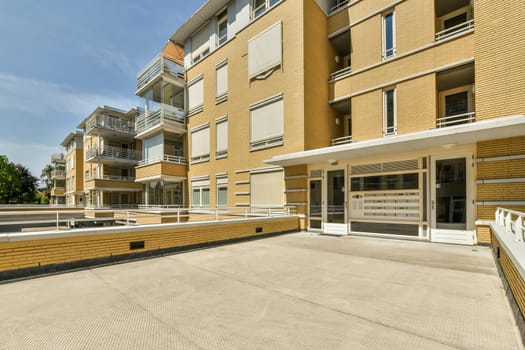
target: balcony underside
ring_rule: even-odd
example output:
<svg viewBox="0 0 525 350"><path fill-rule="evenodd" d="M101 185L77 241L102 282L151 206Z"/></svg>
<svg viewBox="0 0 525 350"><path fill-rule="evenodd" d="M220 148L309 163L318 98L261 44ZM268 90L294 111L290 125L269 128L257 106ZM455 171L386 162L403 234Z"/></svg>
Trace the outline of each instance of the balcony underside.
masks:
<svg viewBox="0 0 525 350"><path fill-rule="evenodd" d="M138 139L145 139L162 131L166 133L171 133L177 135L182 135L186 133L186 128L184 124L170 121L163 121L144 130L137 134L135 138Z"/></svg>
<svg viewBox="0 0 525 350"><path fill-rule="evenodd" d="M138 89L135 93L136 95L141 97L152 88L156 84L160 82L164 82L184 88L185 84L185 80L181 78L177 77L174 76L168 73L162 73L157 76Z"/></svg>
<svg viewBox="0 0 525 350"><path fill-rule="evenodd" d="M134 181L120 181L100 179L93 179L85 182L85 190L105 190L131 192L135 192L142 191L142 186Z"/></svg>
<svg viewBox="0 0 525 350"><path fill-rule="evenodd" d="M133 165L135 165L138 163L138 160L122 158L109 157L99 156L95 156L86 159L86 163L91 163L112 164Z"/></svg>
<svg viewBox="0 0 525 350"><path fill-rule="evenodd" d="M134 138L135 134L134 128L132 128L128 131L103 127L104 126L95 126L86 131L86 135L91 136L100 136L117 140L131 140Z"/></svg>

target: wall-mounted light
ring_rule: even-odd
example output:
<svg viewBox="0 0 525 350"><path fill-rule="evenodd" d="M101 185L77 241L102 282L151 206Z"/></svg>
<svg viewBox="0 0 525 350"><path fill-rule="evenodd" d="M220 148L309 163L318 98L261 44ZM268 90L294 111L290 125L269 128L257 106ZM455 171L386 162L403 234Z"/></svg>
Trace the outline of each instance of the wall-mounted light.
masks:
<svg viewBox="0 0 525 350"><path fill-rule="evenodd" d="M336 117L335 119L335 123L336 125L340 125L340 118Z"/></svg>

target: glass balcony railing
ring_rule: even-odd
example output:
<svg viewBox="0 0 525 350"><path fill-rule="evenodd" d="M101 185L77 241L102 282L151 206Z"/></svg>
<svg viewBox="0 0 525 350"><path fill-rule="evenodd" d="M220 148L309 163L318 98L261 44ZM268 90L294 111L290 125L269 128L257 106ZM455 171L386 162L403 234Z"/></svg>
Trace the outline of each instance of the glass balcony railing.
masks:
<svg viewBox="0 0 525 350"><path fill-rule="evenodd" d="M95 115L86 122L86 132L89 133L89 131L95 128L102 128L111 130L117 132L132 134L135 132L133 122L129 120L125 119L121 119L113 117L102 115Z"/></svg>
<svg viewBox="0 0 525 350"><path fill-rule="evenodd" d="M140 115L136 120L136 125L135 127L138 134L158 125L163 125L168 128L181 129L185 131L186 125L185 117L186 113L184 110L176 107L164 104L160 104L155 107Z"/></svg>
<svg viewBox="0 0 525 350"><path fill-rule="evenodd" d="M159 77L160 75L167 74L172 77L184 80L185 79L184 68L182 64L164 57L162 54L159 54L149 63L146 66L137 76L136 85L136 90L137 92Z"/></svg>
<svg viewBox="0 0 525 350"><path fill-rule="evenodd" d="M121 160L138 161L140 158L139 152L134 150L125 148L110 146L103 146L102 149L98 149L98 147L94 147L86 150L86 161L89 161L98 158L112 159L117 160Z"/></svg>
<svg viewBox="0 0 525 350"><path fill-rule="evenodd" d="M141 160L138 164L138 166L143 166L159 162L165 162L177 164L186 165L187 161L185 157L181 156L167 155L162 155L164 156L155 157Z"/></svg>
<svg viewBox="0 0 525 350"><path fill-rule="evenodd" d="M61 179L65 178L66 174L67 173L63 170L55 170L51 172L51 178L54 179Z"/></svg>

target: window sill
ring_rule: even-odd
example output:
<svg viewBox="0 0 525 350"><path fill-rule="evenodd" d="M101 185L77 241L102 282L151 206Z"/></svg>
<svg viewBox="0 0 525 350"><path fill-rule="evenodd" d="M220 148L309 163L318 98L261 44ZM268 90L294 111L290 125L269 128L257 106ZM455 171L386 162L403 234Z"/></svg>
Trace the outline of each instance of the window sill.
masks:
<svg viewBox="0 0 525 350"><path fill-rule="evenodd" d="M252 142L250 142L250 152L274 147L281 146L284 144L284 140L283 136L279 136L274 138Z"/></svg>
<svg viewBox="0 0 525 350"><path fill-rule="evenodd" d="M219 96L216 96L216 105L219 104L228 100L228 93L226 93Z"/></svg>
<svg viewBox="0 0 525 350"><path fill-rule="evenodd" d="M203 111L204 110L203 105L199 105L201 106L196 107L189 111L188 112L187 117L190 117Z"/></svg>

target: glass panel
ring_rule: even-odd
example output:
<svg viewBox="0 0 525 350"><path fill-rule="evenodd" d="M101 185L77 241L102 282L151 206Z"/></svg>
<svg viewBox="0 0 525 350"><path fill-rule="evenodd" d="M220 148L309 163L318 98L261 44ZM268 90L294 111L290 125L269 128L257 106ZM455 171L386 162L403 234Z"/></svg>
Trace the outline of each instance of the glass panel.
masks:
<svg viewBox="0 0 525 350"><path fill-rule="evenodd" d="M390 90L385 92L385 101L386 107L385 105L386 116L385 121L386 119L386 132L389 133L393 132L394 130L394 90Z"/></svg>
<svg viewBox="0 0 525 350"><path fill-rule="evenodd" d="M404 174L382 175L377 176L355 177L351 179L351 189L353 192L368 191L401 190L418 189L419 184L418 173L412 173L410 174Z"/></svg>
<svg viewBox="0 0 525 350"><path fill-rule="evenodd" d="M209 188L203 188L202 191L202 207L209 207L210 203L210 192Z"/></svg>
<svg viewBox="0 0 525 350"><path fill-rule="evenodd" d="M468 91L446 96L445 98L446 110L446 117L451 116L463 114L468 112Z"/></svg>
<svg viewBox="0 0 525 350"><path fill-rule="evenodd" d="M447 29L461 24L466 22L467 20L467 16L466 12L461 14L444 21L444 29Z"/></svg>
<svg viewBox="0 0 525 350"><path fill-rule="evenodd" d="M334 171L329 171L327 174L327 222L332 223L345 223L345 188L344 190L345 183L344 174L344 170L338 170Z"/></svg>
<svg viewBox="0 0 525 350"><path fill-rule="evenodd" d="M321 194L321 180L313 180L315 181L310 181L310 192L309 211L309 215L310 217L314 217L321 218L321 199L322 201Z"/></svg>
<svg viewBox="0 0 525 350"><path fill-rule="evenodd" d="M193 207L197 207L201 205L200 198L200 189L196 188L198 189L193 189L192 204Z"/></svg>
<svg viewBox="0 0 525 350"><path fill-rule="evenodd" d="M218 38L218 44L220 45L227 41L227 23L228 25L227 18L227 10L224 10L223 12L218 15L218 28L217 32Z"/></svg>
<svg viewBox="0 0 525 350"><path fill-rule="evenodd" d="M218 188L218 195L217 193L218 198L217 202L218 206L224 207L227 206L227 187L222 187Z"/></svg>
<svg viewBox="0 0 525 350"><path fill-rule="evenodd" d="M466 229L466 158L459 158L457 159L436 160L436 222L438 228L451 228Z"/></svg>

